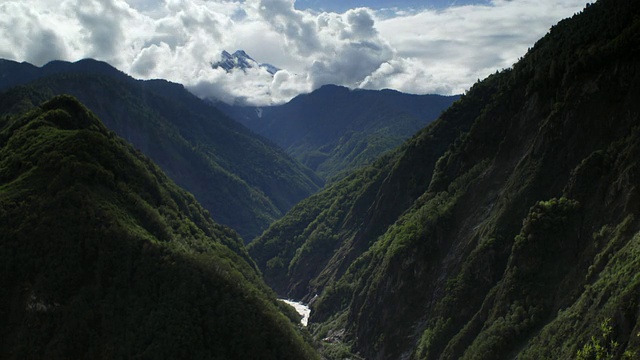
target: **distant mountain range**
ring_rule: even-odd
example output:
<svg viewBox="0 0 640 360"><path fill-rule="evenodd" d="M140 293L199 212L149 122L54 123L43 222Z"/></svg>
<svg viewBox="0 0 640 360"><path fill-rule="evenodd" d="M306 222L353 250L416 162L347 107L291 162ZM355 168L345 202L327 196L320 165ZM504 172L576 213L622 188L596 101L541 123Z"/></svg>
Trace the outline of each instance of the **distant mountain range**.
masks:
<svg viewBox="0 0 640 360"><path fill-rule="evenodd" d="M250 68L260 68L264 69L269 73L273 75L280 69L270 64L259 63L250 56L244 50L238 50L231 54L225 50L221 54L221 60L212 64L213 69L221 68L228 72L235 70L240 70L245 71Z"/></svg>
<svg viewBox="0 0 640 360"><path fill-rule="evenodd" d="M259 234L272 222L281 216L294 204L318 190L323 181L312 172L288 156L284 151L226 116L208 103L192 95L181 85L161 80L140 81L132 78L105 63L93 60L84 60L74 63L55 61L40 68L29 64L2 60L0 64L0 90L10 89L5 98L23 97L32 107L54 95L70 94L75 96L99 116L106 125L154 160L176 183L194 194L216 221L234 228L248 241Z"/></svg>
<svg viewBox="0 0 640 360"><path fill-rule="evenodd" d="M370 163L384 153L399 145L427 124L435 119L460 96L422 95L405 94L392 90L351 90L346 87L327 85L308 94L300 95L283 105L266 107L252 107L234 106L218 103L218 108L257 133L273 141L284 149L291 155L326 179L338 178L359 167Z"/></svg>

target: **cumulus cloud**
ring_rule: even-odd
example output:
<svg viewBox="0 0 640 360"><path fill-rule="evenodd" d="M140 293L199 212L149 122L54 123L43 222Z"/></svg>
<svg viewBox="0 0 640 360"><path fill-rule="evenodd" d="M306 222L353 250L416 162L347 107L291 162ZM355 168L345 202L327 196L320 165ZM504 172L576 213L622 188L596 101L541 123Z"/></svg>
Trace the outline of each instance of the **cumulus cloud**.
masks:
<svg viewBox="0 0 640 360"><path fill-rule="evenodd" d="M27 60L37 65L41 65L53 59L64 58L69 54L65 42L57 32L58 28L56 23L63 20L64 16L58 16L58 19L40 13L24 2L10 2L0 4L0 54L11 59Z"/></svg>
<svg viewBox="0 0 640 360"><path fill-rule="evenodd" d="M552 1L542 0L494 0L488 5L470 5L450 8L443 10L429 10L378 19L376 25L382 35L397 52L397 60L380 69L364 82L362 86L371 87L388 84L401 91L416 92L437 92L446 89L453 93L460 93L464 91L478 79L482 79L497 70L510 67L556 22L581 10L585 2L577 0ZM412 73L430 76L431 83L418 85L403 81L402 78L409 79ZM381 79L382 74L386 71L391 73L387 78ZM390 72L389 65L395 70Z"/></svg>
<svg viewBox="0 0 640 360"><path fill-rule="evenodd" d="M261 105L284 102L299 94L329 83L368 89L392 88L411 93L461 93L475 82L498 69L510 66L557 21L578 11L584 6L583 0L495 0L478 5L450 7L443 10L427 9L416 11L358 8L339 13L296 10L293 0L33 0L4 0L0 5L0 57L42 65L53 59L74 60L91 57L106 61L135 77L144 78L163 78L182 83L199 96ZM228 72L210 67L224 49L232 52L242 48L260 62L270 63L283 69L273 76L260 68Z"/></svg>
<svg viewBox="0 0 640 360"><path fill-rule="evenodd" d="M116 57L124 41L123 26L131 17L130 10L127 4L122 2L117 3L115 0L104 0L92 2L79 0L74 3L68 3L67 7L71 11L75 12L75 17L78 21L81 29L80 33L85 38L89 48L86 50L89 57L105 59L111 60Z"/></svg>
<svg viewBox="0 0 640 360"><path fill-rule="evenodd" d="M306 13L294 9L294 4L293 0L262 0L257 3L258 14L271 25L272 29L284 37L285 45L292 50L299 56L309 56L315 53L322 47L316 31L316 24L312 16Z"/></svg>
<svg viewBox="0 0 640 360"><path fill-rule="evenodd" d="M394 56L394 51L389 45L378 33L374 26L373 13L367 9L361 8L347 11L343 14L321 14L317 19L317 31L324 45L319 53L317 53L309 69L309 74L314 88L329 83L345 85L352 87L356 87L370 74L385 62L391 60Z"/></svg>
<svg viewBox="0 0 640 360"><path fill-rule="evenodd" d="M428 67L422 61L415 59L396 58L392 60L384 63L377 69L365 78L359 87L366 89L394 89L406 92L422 94L430 93L445 94L452 94L456 93L459 86L468 82L464 73L458 73L450 66L447 67L443 66L436 72L430 72Z"/></svg>

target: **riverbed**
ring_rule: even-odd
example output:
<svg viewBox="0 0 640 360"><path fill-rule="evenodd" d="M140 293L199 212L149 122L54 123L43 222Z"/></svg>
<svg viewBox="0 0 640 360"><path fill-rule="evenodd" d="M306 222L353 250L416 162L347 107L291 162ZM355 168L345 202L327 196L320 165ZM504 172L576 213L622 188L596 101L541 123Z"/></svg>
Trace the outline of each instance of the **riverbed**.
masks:
<svg viewBox="0 0 640 360"><path fill-rule="evenodd" d="M292 301L294 300L283 299L279 299L279 300L284 302L291 306L302 316L301 323L303 326L307 326L311 310L308 306L300 302Z"/></svg>

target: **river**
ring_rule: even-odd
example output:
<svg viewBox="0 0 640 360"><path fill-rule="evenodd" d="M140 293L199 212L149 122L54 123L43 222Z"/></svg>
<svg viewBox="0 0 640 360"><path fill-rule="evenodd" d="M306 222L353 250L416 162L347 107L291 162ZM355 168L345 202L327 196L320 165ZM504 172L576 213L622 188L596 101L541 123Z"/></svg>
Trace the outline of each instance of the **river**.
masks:
<svg viewBox="0 0 640 360"><path fill-rule="evenodd" d="M308 306L300 302L293 301L293 300L284 299L280 299L278 300L282 301L295 308L296 311L302 316L301 323L303 326L307 326L311 310Z"/></svg>

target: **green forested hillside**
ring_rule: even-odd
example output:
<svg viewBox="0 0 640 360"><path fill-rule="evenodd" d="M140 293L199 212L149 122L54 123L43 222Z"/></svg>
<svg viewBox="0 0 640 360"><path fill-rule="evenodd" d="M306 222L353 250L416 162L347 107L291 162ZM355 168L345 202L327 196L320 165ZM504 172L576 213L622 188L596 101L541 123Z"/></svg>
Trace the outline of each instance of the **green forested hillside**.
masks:
<svg viewBox="0 0 640 360"><path fill-rule="evenodd" d="M219 108L251 129L280 145L291 155L326 179L335 180L343 177L357 168L371 163L384 153L400 145L424 126L435 119L460 96L424 95L406 94L391 90L351 90L342 86L326 85L308 94L300 95L285 104L259 108L230 106L218 103Z"/></svg>
<svg viewBox="0 0 640 360"><path fill-rule="evenodd" d="M201 204L210 211L215 221L235 228L247 242L259 234L271 223L302 199L317 191L322 182L313 172L288 156L284 151L230 119L208 104L189 93L180 85L160 80L136 81L104 63L91 60L83 60L75 63L52 62L41 68L6 61L0 62L0 88L4 89L31 81L27 85L9 90L8 97L26 97L26 101L36 104L54 95L72 94L99 116L106 126L131 143L154 161L179 185L192 192Z"/></svg>
<svg viewBox="0 0 640 360"><path fill-rule="evenodd" d="M311 329L319 339L326 338L326 354L339 358L352 351L367 359L572 359L637 358L640 354L640 266L639 178L640 140L640 2L629 0L600 0L579 14L554 26L518 63L479 82L437 120L388 157L315 195L296 207L253 243L249 249L269 282L281 293L312 301Z"/></svg>
<svg viewBox="0 0 640 360"><path fill-rule="evenodd" d="M171 359L185 358L232 359L293 359L316 358L313 349L306 344L293 322L282 314L272 292L263 283L239 236L229 228L217 225L191 195L180 189L144 156L110 131L78 101L61 95L21 115L3 115L0 119L0 264L0 359L103 359L126 358ZM8 106L12 101L0 95L3 105ZM14 103L13 110L22 106Z"/></svg>

